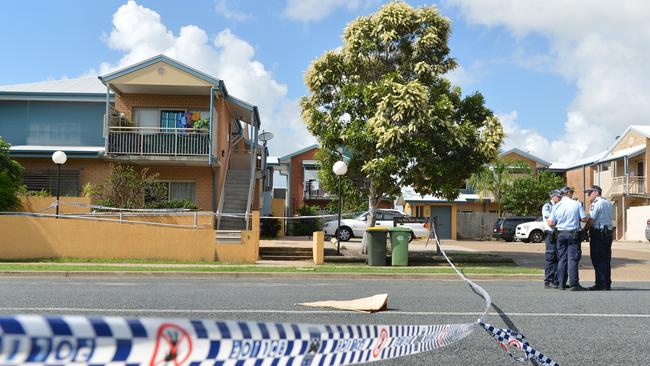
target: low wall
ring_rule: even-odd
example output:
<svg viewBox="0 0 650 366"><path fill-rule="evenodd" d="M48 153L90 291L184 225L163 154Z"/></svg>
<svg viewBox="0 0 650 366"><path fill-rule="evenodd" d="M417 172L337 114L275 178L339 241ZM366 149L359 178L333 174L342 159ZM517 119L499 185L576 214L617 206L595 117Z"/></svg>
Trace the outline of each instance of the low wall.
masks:
<svg viewBox="0 0 650 366"><path fill-rule="evenodd" d="M241 239L239 243L229 243L217 241L215 252L216 260L228 263L245 263L254 264L259 258L260 219L259 211L254 211L252 214L252 230L248 231L241 231Z"/></svg>
<svg viewBox="0 0 650 366"><path fill-rule="evenodd" d="M626 214L626 240L635 240L646 241L645 235L645 231L647 220L650 219L650 206L635 206L627 209Z"/></svg>
<svg viewBox="0 0 650 366"><path fill-rule="evenodd" d="M121 218L122 220L158 223L170 224L188 226L195 226L195 219L199 226L208 229L213 229L212 220L212 214L208 212L203 213L197 212L196 219L193 213L182 215L178 214L144 215L140 216L136 215L128 215L125 213ZM104 212L104 213L93 215L95 217L107 218L116 220L120 219L119 213L110 213Z"/></svg>
<svg viewBox="0 0 650 366"><path fill-rule="evenodd" d="M20 206L14 211L21 212L43 213L48 214L55 214L56 211L55 207L47 208L56 201L56 197L26 196L18 196ZM67 203L74 203L83 204L87 206L91 204L92 197L60 197L61 202L62 202L59 208L59 213L72 214L88 213L92 210L88 207L83 207L66 204Z"/></svg>
<svg viewBox="0 0 650 366"><path fill-rule="evenodd" d="M0 259L68 258L139 259L150 259L192 261L213 261L215 257L215 238L213 230L200 230L188 228L173 228L154 225L119 223L73 219L65 219L19 216L0 216L0 233L2 233L0 249Z"/></svg>

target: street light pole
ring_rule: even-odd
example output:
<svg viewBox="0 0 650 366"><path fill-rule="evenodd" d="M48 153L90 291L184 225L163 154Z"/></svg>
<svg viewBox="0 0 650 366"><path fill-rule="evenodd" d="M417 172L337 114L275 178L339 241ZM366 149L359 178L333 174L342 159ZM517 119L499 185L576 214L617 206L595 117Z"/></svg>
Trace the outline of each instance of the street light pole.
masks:
<svg viewBox="0 0 650 366"><path fill-rule="evenodd" d="M341 222L342 200L341 176L345 175L347 171L347 164L342 160L338 160L333 166L333 171L338 177L338 225L336 233L337 241L337 255L340 255L340 234Z"/></svg>
<svg viewBox="0 0 650 366"><path fill-rule="evenodd" d="M64 151L57 151L52 154L52 161L56 164L57 168L57 180L56 203L56 216L58 219L59 215L60 195L60 172L61 166L67 161L67 157Z"/></svg>
<svg viewBox="0 0 650 366"><path fill-rule="evenodd" d="M342 201L341 180L341 177L339 174L338 179L338 216L337 237L337 255L340 255L340 240L339 233L341 225L341 221Z"/></svg>

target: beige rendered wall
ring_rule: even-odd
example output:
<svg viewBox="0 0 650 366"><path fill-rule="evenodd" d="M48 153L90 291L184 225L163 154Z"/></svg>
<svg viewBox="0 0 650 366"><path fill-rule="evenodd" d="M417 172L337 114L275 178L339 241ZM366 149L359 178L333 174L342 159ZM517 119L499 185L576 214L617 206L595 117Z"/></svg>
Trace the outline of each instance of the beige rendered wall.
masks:
<svg viewBox="0 0 650 366"><path fill-rule="evenodd" d="M283 199L272 199L271 208L271 214L276 217L284 217L285 211L285 200ZM280 228L278 232L278 237L284 237L284 231L285 233L284 226L285 222L283 219L279 219L280 224Z"/></svg>
<svg viewBox="0 0 650 366"><path fill-rule="evenodd" d="M646 137L642 135L635 131L630 130L629 132L620 139L618 143L612 150L613 151L609 154L613 154L619 151L644 144L646 143Z"/></svg>
<svg viewBox="0 0 650 366"><path fill-rule="evenodd" d="M248 231L241 231L241 239L240 243L221 243L217 241L215 257L216 255L216 260L229 263L255 263L259 258L260 219L260 215L258 211L254 211L252 215L252 230Z"/></svg>
<svg viewBox="0 0 650 366"><path fill-rule="evenodd" d="M56 201L56 197L20 196L19 198L20 206L14 211L19 212L26 212L50 214L55 214L56 210L55 207L48 207ZM83 207L66 204L69 203L75 203L82 204L87 206L91 204L91 197L60 197L61 203L59 210L59 214L79 214L88 213L92 210L88 207Z"/></svg>
<svg viewBox="0 0 650 366"><path fill-rule="evenodd" d="M645 231L647 220L650 219L650 206L638 206L636 207L631 207L627 209L627 240L635 240L646 241L645 235Z"/></svg>
<svg viewBox="0 0 650 366"><path fill-rule="evenodd" d="M211 261L215 259L214 242L214 230L209 230L163 227L155 225L132 224L90 221L75 219L64 219L15 216L2 216L0 220L0 229L3 245L0 246L0 259L54 258L89 258L150 259L196 261Z"/></svg>

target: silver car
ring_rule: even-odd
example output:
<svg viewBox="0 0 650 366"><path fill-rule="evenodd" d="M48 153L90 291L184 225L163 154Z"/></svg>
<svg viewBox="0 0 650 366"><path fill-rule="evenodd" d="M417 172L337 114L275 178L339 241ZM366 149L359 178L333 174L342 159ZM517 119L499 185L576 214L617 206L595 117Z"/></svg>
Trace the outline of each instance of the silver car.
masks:
<svg viewBox="0 0 650 366"><path fill-rule="evenodd" d="M646 225L645 234L645 238L650 241L650 219L648 219Z"/></svg>

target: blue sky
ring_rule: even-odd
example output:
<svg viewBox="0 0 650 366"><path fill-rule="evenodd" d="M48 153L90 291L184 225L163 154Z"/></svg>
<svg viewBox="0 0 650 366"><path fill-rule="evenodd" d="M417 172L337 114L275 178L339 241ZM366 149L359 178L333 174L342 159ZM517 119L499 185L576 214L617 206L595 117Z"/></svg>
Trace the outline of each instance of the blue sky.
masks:
<svg viewBox="0 0 650 366"><path fill-rule="evenodd" d="M355 17L372 13L384 2L376 0L197 0L182 2L168 0L104 1L73 0L47 1L24 0L3 2L3 20L0 24L0 36L6 51L0 61L0 85L6 85L99 74L163 52L222 79L233 94L260 107L264 127L277 135L270 145L272 155L283 155L314 143L300 122L296 101L306 93L302 78L309 63L323 52L340 46L343 26ZM643 60L646 54L641 37L646 37L648 6L624 6L629 3L622 0L623 10L610 9L606 1L575 1L569 5L559 0L517 2L506 0L444 0L437 4L442 14L451 19L453 30L450 46L461 67L449 77L467 93L478 90L484 94L488 106L500 116L508 134L504 148L517 147L551 161L568 161L603 150L630 124L644 124L650 106L645 98L648 75ZM601 138L576 147L575 139L583 140L586 128ZM433 3L413 0L408 2L415 6ZM625 27L639 27L638 31L625 32Z"/></svg>

